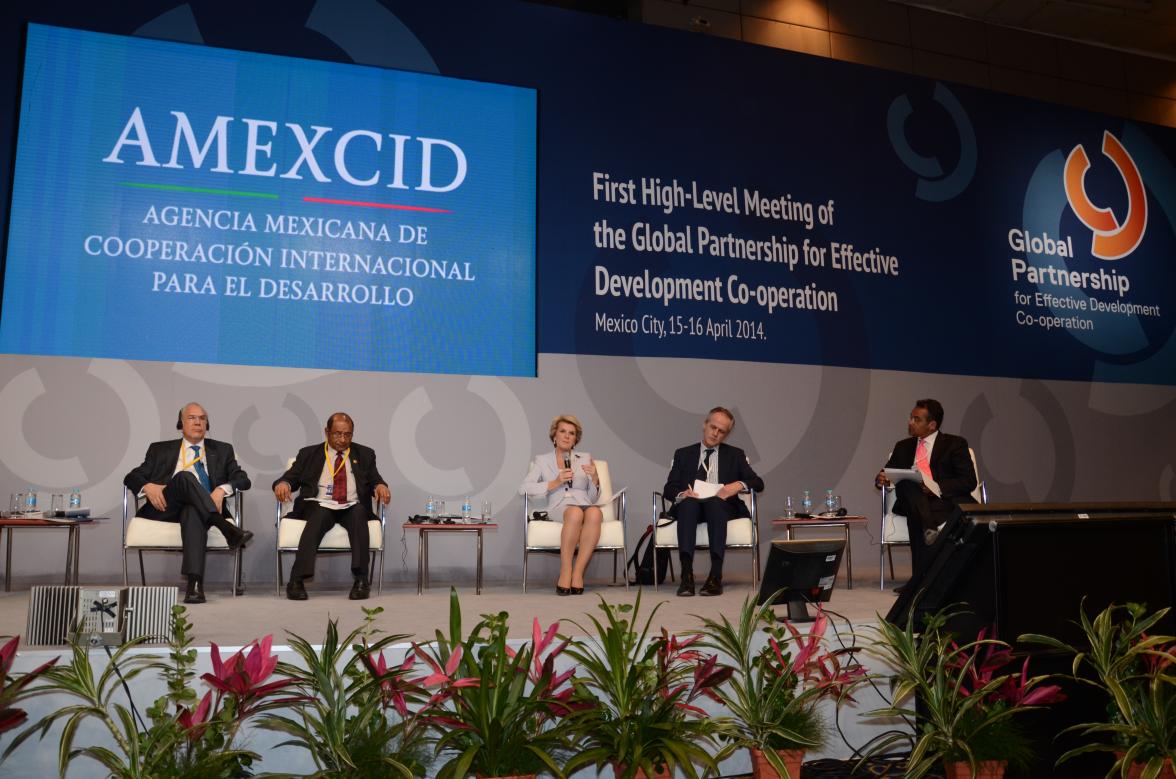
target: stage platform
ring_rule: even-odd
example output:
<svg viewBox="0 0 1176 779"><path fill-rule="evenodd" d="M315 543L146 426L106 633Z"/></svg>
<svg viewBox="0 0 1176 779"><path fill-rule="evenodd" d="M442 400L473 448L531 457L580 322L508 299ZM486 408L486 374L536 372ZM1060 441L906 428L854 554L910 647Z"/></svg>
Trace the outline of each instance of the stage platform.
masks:
<svg viewBox="0 0 1176 779"><path fill-rule="evenodd" d="M410 634L415 640L429 640L437 628L447 628L449 587L439 582L418 597L413 586L385 584L382 596L374 593L367 601L350 601L343 583L318 585L308 582L309 601L297 602L275 594L273 583L254 585L245 595L233 598L227 587L207 588L208 603L187 607L197 645L239 646L271 633L277 645L284 644L288 634L297 634L314 644L320 643L328 620L335 618L346 631L359 624L363 617L362 607L383 607L376 625L385 632ZM639 588L599 584L591 586L580 596L558 596L552 583L543 587L535 580L524 594L520 585L488 585L476 596L472 582L457 585L466 624L471 626L479 615L506 610L510 615L511 637L530 638L534 617L546 626L559 619L563 632L578 633L570 619L586 625L585 613L595 613L601 597L610 603L635 602ZM748 580L728 582L721 597L676 597L676 584L666 583L656 591L649 585L641 589L643 612L660 603L656 623L674 631L689 631L700 623L694 615L716 618L719 614L734 615L751 590ZM827 608L838 615L837 623L872 624L876 614L885 614L897 597L890 591L880 592L875 582L857 581L853 590L837 587ZM0 635L25 634L29 595L27 590L0 594Z"/></svg>

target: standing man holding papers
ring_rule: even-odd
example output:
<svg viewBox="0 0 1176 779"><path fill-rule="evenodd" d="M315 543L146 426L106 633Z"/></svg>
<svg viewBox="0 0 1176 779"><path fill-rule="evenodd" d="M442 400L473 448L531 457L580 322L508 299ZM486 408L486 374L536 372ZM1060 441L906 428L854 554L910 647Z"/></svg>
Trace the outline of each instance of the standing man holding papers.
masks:
<svg viewBox="0 0 1176 779"><path fill-rule="evenodd" d="M677 596L694 596L693 560L696 544L697 525L702 521L707 525L711 568L700 593L705 596L722 595L722 573L728 520L748 516L748 509L738 495L743 489L761 492L764 488L763 480L752 469L743 450L724 443L735 424L733 414L724 407L714 407L704 420L702 442L679 448L674 455L671 470L663 490L663 496L675 498L669 513L676 521L682 577Z"/></svg>
<svg viewBox="0 0 1176 779"><path fill-rule="evenodd" d="M182 439L157 442L149 446L143 463L125 476L124 485L148 501L137 512L140 517L180 523L183 549L181 573L188 578L184 602L190 604L206 602L203 585L208 529L213 526L222 531L230 548L235 549L248 543L254 533L241 530L232 522L226 499L236 491L249 489L251 481L235 459L234 449L230 444L204 438L209 426L207 411L197 403L189 403L179 411L176 426L182 433Z"/></svg>
<svg viewBox="0 0 1176 779"><path fill-rule="evenodd" d="M313 578L317 551L323 537L337 523L343 525L347 532L352 552L351 570L355 581L348 597L353 600L369 598L369 520L377 519L371 507L373 495L383 504L390 502L390 490L377 468L373 449L352 442L354 424L348 413L336 412L327 419L324 443L307 446L299 451L293 464L273 485L274 494L280 502L291 500L294 487L299 491L289 516L306 521L300 540L287 587L287 597L292 600L307 600L304 579Z"/></svg>
<svg viewBox="0 0 1176 779"><path fill-rule="evenodd" d="M893 511L906 517L912 552L912 576L922 571L926 563L926 547L935 541L935 529L946 522L961 503L969 502L977 481L967 441L962 437L940 432L944 413L942 405L934 399L917 400L908 420L908 437L897 442L884 468L876 475L875 487L894 486L896 499ZM922 481L906 479L893 484L884 471L888 469L910 469L919 472Z"/></svg>

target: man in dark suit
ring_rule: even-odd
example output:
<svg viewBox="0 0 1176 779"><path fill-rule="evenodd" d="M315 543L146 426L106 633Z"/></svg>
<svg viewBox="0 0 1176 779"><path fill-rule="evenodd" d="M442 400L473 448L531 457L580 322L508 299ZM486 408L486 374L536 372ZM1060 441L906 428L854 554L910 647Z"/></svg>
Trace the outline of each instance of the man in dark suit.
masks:
<svg viewBox="0 0 1176 779"><path fill-rule="evenodd" d="M347 413L336 412L328 418L325 430L326 442L301 448L292 466L272 485L278 501L289 501L295 487L299 491L289 516L306 521L287 586L287 597L292 600L307 600L304 579L313 578L317 549L323 537L337 523L343 525L347 532L352 550L352 573L355 581L349 595L352 600L365 599L370 595L368 521L377 518L371 508L373 495L382 503L387 504L391 498L389 488L377 469L375 453L372 449L352 442L354 423Z"/></svg>
<svg viewBox="0 0 1176 779"><path fill-rule="evenodd" d="M739 448L723 443L734 427L734 416L724 407L714 407L704 421L702 442L680 448L675 452L670 473L663 489L663 496L675 499L669 513L676 521L682 576L677 596L691 596L695 594L693 563L698 522L705 522L707 526L711 566L710 572L700 592L704 597L722 594L722 573L728 520L748 516L747 507L739 497L740 492L746 490L763 491L764 483L751 467L744 452ZM717 494L703 499L693 488L696 480L718 485Z"/></svg>
<svg viewBox="0 0 1176 779"><path fill-rule="evenodd" d="M908 420L909 437L896 443L883 470L877 475L875 483L877 488L890 484L885 468L914 469L923 472L923 483L904 479L894 486L896 498L894 512L906 517L911 545L913 573L920 573L929 561L925 548L935 541L935 529L947 521L961 503L972 502L971 493L978 484L967 441L962 437L940 432L944 412L941 404L933 399L917 400Z"/></svg>
<svg viewBox="0 0 1176 779"><path fill-rule="evenodd" d="M180 523L183 548L182 574L188 577L184 603L205 603L203 583L208 528L215 527L223 533L230 547L235 549L248 543L254 534L241 530L227 519L231 516L226 498L251 486L250 479L236 461L231 444L204 438L209 427L207 412L199 404L189 403L180 410L176 426L182 433L182 439L157 442L149 446L144 462L125 476L124 485L148 501L136 514L149 519Z"/></svg>

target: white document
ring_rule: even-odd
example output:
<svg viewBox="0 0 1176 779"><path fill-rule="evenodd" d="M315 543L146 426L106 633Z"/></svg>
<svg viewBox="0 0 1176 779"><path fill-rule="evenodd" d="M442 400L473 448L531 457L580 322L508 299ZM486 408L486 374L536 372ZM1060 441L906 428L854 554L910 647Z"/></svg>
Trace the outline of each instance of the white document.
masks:
<svg viewBox="0 0 1176 779"><path fill-rule="evenodd" d="M938 484L932 479L928 478L924 478L922 473L916 469L885 468L884 473L893 485L901 481L909 480L926 486L936 497L941 497L941 490Z"/></svg>
<svg viewBox="0 0 1176 779"><path fill-rule="evenodd" d="M715 497L720 489L723 485L700 480L695 480L692 489L696 494L699 499L705 499Z"/></svg>
<svg viewBox="0 0 1176 779"><path fill-rule="evenodd" d="M606 497L602 496L594 505L598 507L604 507L612 503L614 499L624 494L628 487L624 487L617 491L615 491L610 495Z"/></svg>

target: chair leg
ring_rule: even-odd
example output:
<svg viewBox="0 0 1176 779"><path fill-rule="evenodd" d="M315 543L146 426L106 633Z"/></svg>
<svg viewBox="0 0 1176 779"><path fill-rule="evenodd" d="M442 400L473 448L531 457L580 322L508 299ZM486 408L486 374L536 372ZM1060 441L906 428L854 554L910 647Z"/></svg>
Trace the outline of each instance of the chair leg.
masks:
<svg viewBox="0 0 1176 779"><path fill-rule="evenodd" d="M240 588L240 582L241 570L240 559L241 551L239 547L233 554L231 583L233 598L238 597L238 592Z"/></svg>
<svg viewBox="0 0 1176 779"><path fill-rule="evenodd" d="M382 596L382 585L384 577L384 550L382 547L379 552L380 566L380 575L377 586L377 594Z"/></svg>
<svg viewBox="0 0 1176 779"><path fill-rule="evenodd" d="M275 554L276 560L276 575L275 579L276 585L275 592L276 596L280 597L283 584L283 580L281 560L281 551L277 550Z"/></svg>
<svg viewBox="0 0 1176 779"><path fill-rule="evenodd" d="M895 575L893 563L892 548L894 547L890 546L886 548L889 560L889 565L890 573L892 580L895 579Z"/></svg>
<svg viewBox="0 0 1176 779"><path fill-rule="evenodd" d="M523 584L523 593L526 593L527 587L528 556L527 550L524 550L523 575L522 586Z"/></svg>
<svg viewBox="0 0 1176 779"><path fill-rule="evenodd" d="M617 556L618 550L614 549L613 552L613 578L612 582L614 587L617 583Z"/></svg>
<svg viewBox="0 0 1176 779"><path fill-rule="evenodd" d="M124 588L129 586L127 555L128 551L126 547L124 547L123 560Z"/></svg>
<svg viewBox="0 0 1176 779"><path fill-rule="evenodd" d="M142 554L142 550L138 550L138 554L139 564L141 575L141 581L143 586L146 586L145 571L144 563Z"/></svg>

